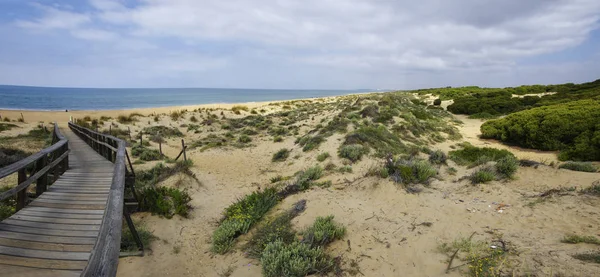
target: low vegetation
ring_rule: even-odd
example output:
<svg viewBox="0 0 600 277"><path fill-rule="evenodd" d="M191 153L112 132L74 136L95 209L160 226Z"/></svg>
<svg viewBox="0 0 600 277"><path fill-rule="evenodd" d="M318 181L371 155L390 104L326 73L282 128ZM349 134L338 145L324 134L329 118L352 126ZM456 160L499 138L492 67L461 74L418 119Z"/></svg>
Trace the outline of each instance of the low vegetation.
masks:
<svg viewBox="0 0 600 277"><path fill-rule="evenodd" d="M129 252L138 251L139 249L134 237L126 223L123 223L122 228L120 250L122 252ZM136 229L138 235L144 247L148 247L154 240L159 239L153 235L141 221L134 221L134 225Z"/></svg>
<svg viewBox="0 0 600 277"><path fill-rule="evenodd" d="M338 151L338 154L340 158L344 158L349 160L352 162L356 162L360 160L365 153L366 155L369 151L369 149L359 144L352 144L348 145L341 145Z"/></svg>
<svg viewBox="0 0 600 277"><path fill-rule="evenodd" d="M507 157L516 158L510 151L506 150L502 150L494 148L484 147L477 147L470 145L465 145L463 149L455 150L449 152L450 159L454 160L457 164L466 166L470 168L492 161L498 161L502 159Z"/></svg>
<svg viewBox="0 0 600 277"><path fill-rule="evenodd" d="M594 236L590 236L570 235L566 235L560 242L574 244L583 243L600 245L600 240L598 237Z"/></svg>
<svg viewBox="0 0 600 277"><path fill-rule="evenodd" d="M435 177L439 171L428 161L415 158L406 159L402 158L391 158L386 159L386 164L387 174L397 183L402 183L411 192L419 192L412 190L414 187L409 185L416 184L421 184L428 185L431 178Z"/></svg>
<svg viewBox="0 0 600 277"><path fill-rule="evenodd" d="M583 100L536 108L511 114L501 119L486 122L481 127L482 137L496 139L523 147L549 151L560 150L559 159L564 160L576 160L585 161L600 160L600 131L597 127L600 123L600 100Z"/></svg>
<svg viewBox="0 0 600 277"><path fill-rule="evenodd" d="M7 131L7 130L11 130L13 128L17 128L18 126L14 124L6 123L0 123L0 132Z"/></svg>
<svg viewBox="0 0 600 277"><path fill-rule="evenodd" d="M575 171L588 172L597 172L598 170L592 163L586 162L566 162L559 165L560 170L561 169L566 169Z"/></svg>
<svg viewBox="0 0 600 277"><path fill-rule="evenodd" d="M159 151L155 149L153 149L138 143L138 144L133 144L131 152L132 156L138 158L139 160L146 161L152 161L159 160L163 159Z"/></svg>
<svg viewBox="0 0 600 277"><path fill-rule="evenodd" d="M471 277L486 277L503 276L502 274L508 267L506 261L509 253L503 244L496 241L489 242L485 241L473 241L472 236L468 238L462 237L458 238L451 243L442 243L437 249L448 257L448 270L455 269L463 269L464 273ZM463 262L466 267L452 267L454 260L459 260Z"/></svg>
<svg viewBox="0 0 600 277"><path fill-rule="evenodd" d="M290 151L290 150L286 148L283 148L273 154L272 161L275 162L279 162L284 161L289 157Z"/></svg>
<svg viewBox="0 0 600 277"><path fill-rule="evenodd" d="M317 161L322 162L326 160L326 159L330 157L330 154L328 152L324 152L320 154L317 157Z"/></svg>

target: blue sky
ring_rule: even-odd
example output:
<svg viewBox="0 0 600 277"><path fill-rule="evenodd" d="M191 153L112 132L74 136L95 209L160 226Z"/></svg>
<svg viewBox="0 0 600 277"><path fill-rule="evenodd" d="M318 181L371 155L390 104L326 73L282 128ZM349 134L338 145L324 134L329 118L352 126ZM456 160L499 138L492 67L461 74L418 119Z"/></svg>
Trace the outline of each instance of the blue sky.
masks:
<svg viewBox="0 0 600 277"><path fill-rule="evenodd" d="M522 84L580 82L600 79L600 0L455 0L390 1L386 0L257 0L253 1L237 0L222 1L212 0L103 0L47 1L0 0L0 84L44 86L105 87L190 87L334 89L379 88L394 88L403 89L446 86L476 85L483 86L513 86Z"/></svg>

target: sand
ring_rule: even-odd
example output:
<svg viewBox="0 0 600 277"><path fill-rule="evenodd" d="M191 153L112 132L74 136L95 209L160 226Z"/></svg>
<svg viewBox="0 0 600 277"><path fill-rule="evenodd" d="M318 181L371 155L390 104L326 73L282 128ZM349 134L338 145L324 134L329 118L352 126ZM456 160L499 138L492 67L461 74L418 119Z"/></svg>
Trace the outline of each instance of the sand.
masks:
<svg viewBox="0 0 600 277"><path fill-rule="evenodd" d="M560 243L565 234L600 235L599 198L573 193L537 203L535 196L551 188L570 187L587 187L600 179L599 174L569 171L547 166L535 168L520 168L514 180L475 186L458 179L472 171L448 162L459 170L454 177L441 169L440 179L432 182L431 187L419 194L410 194L391 180L364 176L367 169L382 162L370 157L353 165L353 174L329 174L321 179L334 182L331 188L315 188L286 198L272 213L287 209L299 199L307 199L307 210L293 220L294 229L300 230L311 224L317 216L334 215L337 221L347 226L347 235L343 240L332 243L327 249L330 254L341 257L346 276L392 276L462 276L460 268L446 274L447 256L437 251L439 244L475 234L473 239L488 241L501 236L517 254L509 261L515 276L554 276L595 276L600 269L600 265L581 262L572 258L572 254L599 248L583 244L575 245ZM233 148L188 151L188 157L194 161L194 171L200 183L177 175L165 181L162 185L183 187L191 194L193 210L189 218L164 219L143 212L133 216L147 226L159 239L150 245L145 257L120 258L117 276L262 276L259 261L245 257L243 251L237 250L223 256L210 253L210 241L223 209L242 196L270 184L269 179L277 175L291 175L297 171L317 164L316 155L327 151L333 156L322 163L343 164L336 154L343 135L337 134L329 138L317 151L303 152L290 136L280 143L273 143L270 136L252 138L254 147L241 149ZM69 116L113 116L138 112L143 114L162 113L184 109L192 110L199 107L230 108L232 104L223 104L119 111L41 112L23 111L26 121L67 121ZM508 149L520 157L548 163L556 160L555 153L534 151L506 146L496 141L478 139L479 127L483 121L457 116L463 123L459 128L464 140L475 145ZM145 126L159 124L175 126L189 122L185 120L175 123L162 116L160 122L154 123L151 118L141 120L132 127L132 133ZM293 150L285 163L271 163L271 154L284 147ZM162 148L172 158L181 148L179 140L171 139ZM300 133L319 123L322 116L304 121ZM246 103L251 108L264 108L270 111L279 109L266 103ZM448 151L459 141L441 143L430 148ZM0 111L1 115L15 118L19 111ZM239 116L225 110L226 117L247 116L246 112ZM185 140L192 140L200 135L188 133ZM151 167L152 163L135 166L139 169ZM241 237L237 245L242 245L245 237Z"/></svg>

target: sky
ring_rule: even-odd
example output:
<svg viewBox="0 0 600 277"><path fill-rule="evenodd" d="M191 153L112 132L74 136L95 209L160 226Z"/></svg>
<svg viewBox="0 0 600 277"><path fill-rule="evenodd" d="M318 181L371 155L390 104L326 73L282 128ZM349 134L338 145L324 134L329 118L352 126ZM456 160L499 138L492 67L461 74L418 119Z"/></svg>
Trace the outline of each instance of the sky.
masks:
<svg viewBox="0 0 600 277"><path fill-rule="evenodd" d="M499 87L535 84L578 83L600 79L600 0L590 0L295 0L82 0L54 1L0 0L0 84L42 86L85 87L189 87L322 89L407 89L471 85Z"/></svg>

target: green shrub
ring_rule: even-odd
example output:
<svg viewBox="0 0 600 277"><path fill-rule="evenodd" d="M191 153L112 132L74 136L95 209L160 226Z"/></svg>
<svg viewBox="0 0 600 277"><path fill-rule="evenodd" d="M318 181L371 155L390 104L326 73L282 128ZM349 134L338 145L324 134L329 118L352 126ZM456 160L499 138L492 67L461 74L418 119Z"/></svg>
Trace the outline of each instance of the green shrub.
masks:
<svg viewBox="0 0 600 277"><path fill-rule="evenodd" d="M584 243L600 245L600 239L594 236L588 236L570 235L566 235L560 242L573 244Z"/></svg>
<svg viewBox="0 0 600 277"><path fill-rule="evenodd" d="M559 165L559 168L563 169L574 170L572 171L591 172L597 172L597 168L591 163L587 162L574 162L568 161L570 162L566 162Z"/></svg>
<svg viewBox="0 0 600 277"><path fill-rule="evenodd" d="M586 253L582 253L573 255L574 258L580 260L588 262L592 262L600 264L600 251L595 251L597 252Z"/></svg>
<svg viewBox="0 0 600 277"><path fill-rule="evenodd" d="M127 224L123 223L122 228L120 250L121 252L125 252L138 251L139 249L137 245L136 241ZM153 233L148 230L146 226L142 223L138 221L139 222L133 222L138 235L144 247L149 248L151 242L157 239L157 237L153 235Z"/></svg>
<svg viewBox="0 0 600 277"><path fill-rule="evenodd" d="M349 160L353 162L355 162L361 159L363 154L367 154L369 149L359 144L352 144L350 145L343 145L339 147L338 153L339 157L348 159Z"/></svg>
<svg viewBox="0 0 600 277"><path fill-rule="evenodd" d="M283 276L294 277L303 277L315 273L323 274L329 271L333 268L334 263L333 259L326 254L321 247L312 248L308 245L297 241L290 244L286 244L281 241L277 241L268 244L262 253L261 260L263 276L268 277L279 277Z"/></svg>
<svg viewBox="0 0 600 277"><path fill-rule="evenodd" d="M198 122L198 120L193 114L190 118L190 121L194 123Z"/></svg>
<svg viewBox="0 0 600 277"><path fill-rule="evenodd" d="M235 240L239 235L247 233L251 226L257 222L273 207L277 204L279 199L275 188L268 188L259 192L254 192L237 201L225 209L223 220L217 229L213 232L212 247L212 251L216 253L223 254L227 252L232 247Z"/></svg>
<svg viewBox="0 0 600 277"><path fill-rule="evenodd" d="M284 139L280 136L275 136L273 139L274 142L282 142L283 140Z"/></svg>
<svg viewBox="0 0 600 277"><path fill-rule="evenodd" d="M352 166L346 165L345 165L338 168L338 172L343 173L352 173L353 171Z"/></svg>
<svg viewBox="0 0 600 277"><path fill-rule="evenodd" d="M482 148L468 145L462 149L450 151L449 154L450 159L454 160L457 164L462 165L466 165L472 167L483 164L490 161L497 161L503 158L507 157L511 157L516 159L514 155L508 150L502 150L494 148L484 147Z"/></svg>
<svg viewBox="0 0 600 277"><path fill-rule="evenodd" d="M388 160L386 167L389 174L395 182L400 183L409 184L420 183L424 184L428 184L429 179L437 175L437 170L432 164L427 161L418 159L412 159L406 160L401 158L394 160Z"/></svg>
<svg viewBox="0 0 600 277"><path fill-rule="evenodd" d="M511 114L501 119L488 121L481 126L482 137L498 139L502 141L518 145L523 147L549 151L560 150L559 159L564 160L572 159L585 161L600 160L600 128L596 127L600 125L600 100L583 100L572 102L540 107Z"/></svg>
<svg viewBox="0 0 600 277"><path fill-rule="evenodd" d="M238 138L238 141L241 143L248 143L252 141L252 139L247 135L244 134L242 135Z"/></svg>
<svg viewBox="0 0 600 277"><path fill-rule="evenodd" d="M303 236L302 242L310 245L314 247L317 246L322 246L326 245L335 240L340 239L345 235L346 229L345 227L333 221L334 216L333 215L325 217L317 217L313 225L309 227L301 233Z"/></svg>
<svg viewBox="0 0 600 277"><path fill-rule="evenodd" d="M305 152L310 151L319 147L321 143L325 141L324 137L320 135L315 135L317 136L309 137L305 137L299 140L297 143L304 147L301 149Z"/></svg>
<svg viewBox="0 0 600 277"><path fill-rule="evenodd" d="M330 155L328 152L325 152L320 154L317 157L317 161L322 162L331 156Z"/></svg>
<svg viewBox="0 0 600 277"><path fill-rule="evenodd" d="M446 164L447 158L446 154L442 151L441 150L438 150L431 152L429 156L429 162L433 164Z"/></svg>
<svg viewBox="0 0 600 277"><path fill-rule="evenodd" d="M146 187L141 191L140 198L140 210L147 211L168 218L172 218L173 215L179 215L183 217L187 217L191 208L189 204L191 198L187 192L176 188L158 187Z"/></svg>
<svg viewBox="0 0 600 277"><path fill-rule="evenodd" d="M589 187L582 190L582 193L593 195L600 196L600 181L597 181L593 183L592 186Z"/></svg>
<svg viewBox="0 0 600 277"><path fill-rule="evenodd" d="M443 101L439 98L437 99L435 99L433 103L433 105L438 106L440 106L442 102Z"/></svg>
<svg viewBox="0 0 600 277"><path fill-rule="evenodd" d="M496 174L493 169L489 168L483 168L479 169L474 172L468 177L470 181L474 184L486 183L492 181L496 179Z"/></svg>
<svg viewBox="0 0 600 277"><path fill-rule="evenodd" d="M12 129L13 128L18 127L17 125L8 123L3 123L5 124L0 124L0 132Z"/></svg>
<svg viewBox="0 0 600 277"><path fill-rule="evenodd" d="M239 111L247 111L250 109L246 106L240 105L236 105L231 108L231 110L236 114L240 114L241 112Z"/></svg>
<svg viewBox="0 0 600 277"><path fill-rule="evenodd" d="M501 175L501 176L506 178L510 178L515 174L518 169L519 165L519 161L513 156L506 156L506 157L499 159L495 165L496 172Z"/></svg>
<svg viewBox="0 0 600 277"><path fill-rule="evenodd" d="M370 125L371 126L362 126L353 132L347 135L344 142L344 145L360 144L366 147L370 147L374 149L377 156L382 157L389 154L402 154L406 149L405 145L401 142L399 137L389 132L389 130L383 125L374 126Z"/></svg>
<svg viewBox="0 0 600 277"><path fill-rule="evenodd" d="M286 148L283 148L273 154L272 161L275 162L285 161L289 156L290 152L290 150Z"/></svg>
<svg viewBox="0 0 600 277"><path fill-rule="evenodd" d="M128 116L124 115L120 115L117 117L117 121L122 124L129 124L134 122L138 120L134 117L130 115Z"/></svg>
<svg viewBox="0 0 600 277"><path fill-rule="evenodd" d="M131 152L133 157L137 157L141 160L144 161L150 161L159 160L162 158L159 151L155 149L151 149L146 147L139 144L135 144L132 148Z"/></svg>

